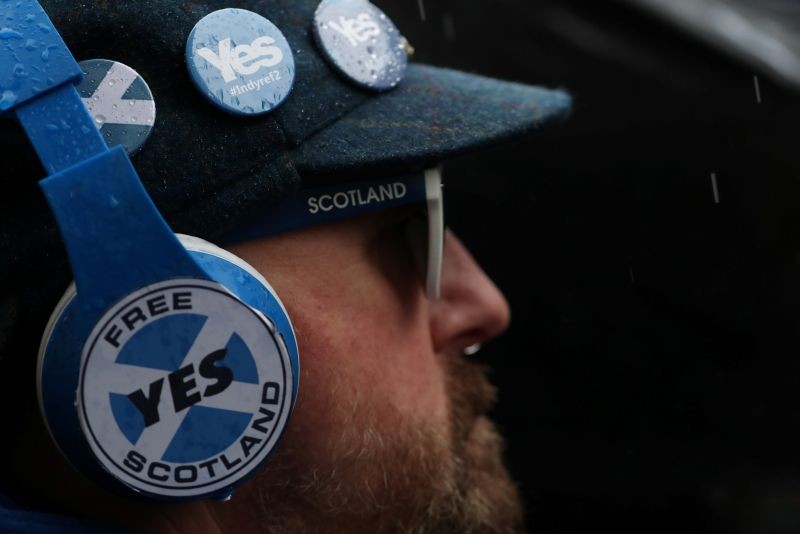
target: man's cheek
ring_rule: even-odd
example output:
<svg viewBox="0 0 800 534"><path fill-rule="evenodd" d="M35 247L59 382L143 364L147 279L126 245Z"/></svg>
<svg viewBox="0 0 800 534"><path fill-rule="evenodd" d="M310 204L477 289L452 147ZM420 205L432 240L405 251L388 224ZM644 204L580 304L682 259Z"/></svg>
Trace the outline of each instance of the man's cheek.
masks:
<svg viewBox="0 0 800 534"><path fill-rule="evenodd" d="M381 401L389 403L401 412L417 415L426 414L428 419L446 418L446 396L444 372L433 350L428 326L422 314L410 313L401 318L392 316L384 321L370 321L364 328L363 332L371 332L371 335L357 335L354 344L355 352L360 356L366 382L362 385L382 397Z"/></svg>

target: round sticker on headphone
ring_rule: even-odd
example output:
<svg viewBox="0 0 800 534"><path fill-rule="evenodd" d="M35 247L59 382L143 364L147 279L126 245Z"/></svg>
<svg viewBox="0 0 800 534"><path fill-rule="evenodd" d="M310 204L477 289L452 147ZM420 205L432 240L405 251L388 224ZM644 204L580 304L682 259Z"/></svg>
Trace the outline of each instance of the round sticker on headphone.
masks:
<svg viewBox="0 0 800 534"><path fill-rule="evenodd" d="M316 11L314 27L316 39L323 53L334 67L342 74L362 87L381 91L393 88L403 79L408 61L405 41L394 24L382 11L366 0L323 0Z"/></svg>
<svg viewBox="0 0 800 534"><path fill-rule="evenodd" d="M234 485L261 465L275 446L285 426L292 404L291 364L283 340L264 316L248 307L217 283L194 279L164 281L133 293L109 310L95 326L83 349L77 399L81 427L93 452L107 471L135 490L160 497L186 498L204 496Z"/></svg>
<svg viewBox="0 0 800 534"><path fill-rule="evenodd" d="M282 103L292 90L295 74L295 65L291 49L285 37L275 25L265 18L255 13L240 9L229 8L213 12L199 21L189 36L186 51L186 59L191 77L202 94L214 104L226 111L241 115L258 115L270 112Z"/></svg>
<svg viewBox="0 0 800 534"><path fill-rule="evenodd" d="M156 109L152 92L143 78L131 68L121 63L104 59L80 61L79 65L84 75L83 81L78 85L77 89L86 107L109 147L121 145L129 155L134 153L145 143L151 132L155 123Z"/></svg>

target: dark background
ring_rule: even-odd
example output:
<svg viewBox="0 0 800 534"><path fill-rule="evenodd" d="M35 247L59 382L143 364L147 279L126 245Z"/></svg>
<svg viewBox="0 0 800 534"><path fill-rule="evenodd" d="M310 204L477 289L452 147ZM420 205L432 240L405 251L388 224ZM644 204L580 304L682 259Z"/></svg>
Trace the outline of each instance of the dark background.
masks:
<svg viewBox="0 0 800 534"><path fill-rule="evenodd" d="M481 359L491 364L501 393L495 416L508 438L508 462L524 494L530 531L535 533L638 532L800 533L800 327L800 175L797 94L652 17L621 3L565 0L425 0L425 22L415 1L379 2L416 48L415 60L528 83L567 88L574 95L574 116L565 124L511 145L448 164L445 168L447 219L509 298L515 316L510 331L481 352ZM754 75L758 75L762 103L756 97Z"/></svg>

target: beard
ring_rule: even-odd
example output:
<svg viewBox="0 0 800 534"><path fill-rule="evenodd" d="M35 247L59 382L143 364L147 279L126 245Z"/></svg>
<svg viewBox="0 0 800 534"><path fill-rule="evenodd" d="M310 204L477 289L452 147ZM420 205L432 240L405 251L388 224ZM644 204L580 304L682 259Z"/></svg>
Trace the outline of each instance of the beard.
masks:
<svg viewBox="0 0 800 534"><path fill-rule="evenodd" d="M485 415L495 402L495 390L486 379L484 369L459 355L448 357L444 366L449 404L447 429L421 418L413 420L394 411L372 409L354 392L348 392L349 403L332 406L325 420L335 422L335 430L328 432L330 443L306 443L303 436L320 435L297 427L286 437L278 452L252 482L239 491L250 493L250 498L233 500L249 506L237 510L239 524L246 530L273 532L312 532L509 533L522 531L522 507L517 490L502 462L503 440ZM325 451L323 455L314 455L314 449Z"/></svg>

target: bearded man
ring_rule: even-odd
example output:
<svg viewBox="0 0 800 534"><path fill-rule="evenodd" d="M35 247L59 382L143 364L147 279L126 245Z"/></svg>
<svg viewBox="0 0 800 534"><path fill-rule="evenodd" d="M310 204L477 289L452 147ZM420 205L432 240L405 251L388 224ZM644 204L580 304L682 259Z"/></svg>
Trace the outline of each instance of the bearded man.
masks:
<svg viewBox="0 0 800 534"><path fill-rule="evenodd" d="M2 155L7 168L3 220L2 368L4 417L10 428L3 446L0 528L42 532L120 528L158 532L517 532L523 530L520 500L502 461L502 441L486 415L495 397L482 369L466 356L507 328L510 314L506 301L454 234L442 226L439 164L447 158L535 130L566 115L571 102L565 93L416 64L372 63L364 79L362 69L377 52L351 62L358 44L396 31L384 15L320 19L326 8L349 9L351 1L265 0L224 3L152 0L91 5L54 0L41 3L76 58L114 58L84 100L110 145L114 139L129 149L131 130L149 138L132 161L159 210L175 230L215 240L269 280L291 319L302 361L296 404L279 444L267 462L224 501L207 499L165 502L117 491L79 473L48 438L56 422L44 424L37 411L33 368L39 342L52 309L71 275L63 245L35 182L43 174L20 132L4 123ZM198 55L225 78L256 73L256 81L243 78L225 94L192 87L208 80L191 67L191 44L205 28L200 23L216 16L214 28L235 31L218 20L243 14L268 18L290 45L261 37L238 44L214 35L218 48L206 47ZM107 76L128 64L149 83L159 118L142 131L130 120L125 128L112 128L117 105L148 109L141 97L102 102L105 87L120 79ZM279 101L266 115L238 105L268 87ZM189 399L196 383L170 374L169 385ZM324 32L330 26L345 37L327 43ZM291 54L294 63L284 72L277 63ZM102 63L84 66L87 80ZM175 67L190 57L189 75ZM143 404L161 389L140 394ZM363 0L357 9L374 9Z"/></svg>

